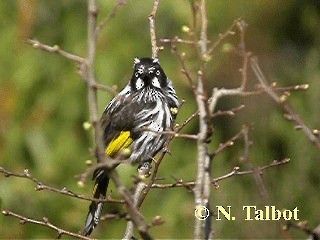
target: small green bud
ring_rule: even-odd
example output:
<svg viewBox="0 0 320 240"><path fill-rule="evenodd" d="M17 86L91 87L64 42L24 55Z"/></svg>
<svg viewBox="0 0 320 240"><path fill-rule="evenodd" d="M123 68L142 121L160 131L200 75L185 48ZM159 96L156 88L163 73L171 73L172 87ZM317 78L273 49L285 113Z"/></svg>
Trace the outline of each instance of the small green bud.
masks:
<svg viewBox="0 0 320 240"><path fill-rule="evenodd" d="M187 33L191 32L190 31L190 27L186 25L183 25L182 28L182 32Z"/></svg>
<svg viewBox="0 0 320 240"><path fill-rule="evenodd" d="M86 160L85 163L87 166L92 166L93 164L92 160Z"/></svg>
<svg viewBox="0 0 320 240"><path fill-rule="evenodd" d="M85 185L83 181L81 180L80 179L77 183L77 184L79 188L83 188Z"/></svg>
<svg viewBox="0 0 320 240"><path fill-rule="evenodd" d="M227 53L231 52L234 48L232 44L228 43L224 43L226 44L223 44L222 48L222 52Z"/></svg>
<svg viewBox="0 0 320 240"><path fill-rule="evenodd" d="M83 127L85 130L89 130L92 126L92 124L90 122L86 121L83 123Z"/></svg>
<svg viewBox="0 0 320 240"><path fill-rule="evenodd" d="M203 54L203 61L206 62L210 62L212 58L212 56L210 55L205 54L204 56Z"/></svg>

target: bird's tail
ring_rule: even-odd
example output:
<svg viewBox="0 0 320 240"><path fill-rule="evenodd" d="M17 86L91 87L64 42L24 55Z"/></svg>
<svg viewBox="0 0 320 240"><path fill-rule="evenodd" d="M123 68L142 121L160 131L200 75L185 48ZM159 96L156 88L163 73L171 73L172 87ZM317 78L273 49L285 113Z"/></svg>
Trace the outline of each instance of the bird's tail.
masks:
<svg viewBox="0 0 320 240"><path fill-rule="evenodd" d="M90 235L93 230L97 225L99 222L102 212L104 204L104 203L99 202L99 203L92 201L89 207L89 211L86 219L85 226L83 230L82 234L86 236ZM109 178L105 171L101 169L97 169L97 170L94 174L94 178L97 178L96 179L93 192L93 198L101 199L105 199L108 186L109 182Z"/></svg>

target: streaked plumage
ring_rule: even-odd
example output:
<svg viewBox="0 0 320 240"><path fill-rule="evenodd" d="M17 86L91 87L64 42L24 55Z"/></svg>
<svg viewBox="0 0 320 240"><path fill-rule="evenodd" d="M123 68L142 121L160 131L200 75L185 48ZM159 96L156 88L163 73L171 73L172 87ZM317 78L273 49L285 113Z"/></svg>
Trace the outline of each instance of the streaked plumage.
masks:
<svg viewBox="0 0 320 240"><path fill-rule="evenodd" d="M169 135L157 133L167 130L172 130L173 125L179 105L179 102L171 81L167 77L160 65L158 59L148 58L134 59L134 71L131 79L127 86L116 96L113 98L106 108L101 118L101 123L104 134L104 141L106 148L106 154L113 158L117 157L124 149L130 148L130 153L129 162L135 164L139 164L139 169L149 172L152 159L162 148ZM105 168L99 168L94 173L93 177L95 181L95 185L93 195L94 198L105 198L109 180L108 174L109 170ZM103 203L98 203L92 202L90 206L83 234L88 236L98 223L103 209ZM146 131L147 128L152 131Z"/></svg>

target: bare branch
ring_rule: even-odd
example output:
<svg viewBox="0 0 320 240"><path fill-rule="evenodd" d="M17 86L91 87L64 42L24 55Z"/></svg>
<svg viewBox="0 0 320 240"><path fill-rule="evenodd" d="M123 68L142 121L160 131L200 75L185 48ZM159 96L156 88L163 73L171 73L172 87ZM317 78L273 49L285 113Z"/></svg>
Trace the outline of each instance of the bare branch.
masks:
<svg viewBox="0 0 320 240"><path fill-rule="evenodd" d="M96 82L93 86L93 87L97 87L96 88L107 92L113 95L113 96L117 95L118 92L117 92L115 87L112 86L112 87L98 83Z"/></svg>
<svg viewBox="0 0 320 240"><path fill-rule="evenodd" d="M141 194L144 189L145 189L146 185L145 183L141 181L136 186L135 193L133 197L133 202L135 206L136 207L137 207L139 200ZM133 238L133 234L134 226L132 221L128 221L127 226L123 239L131 239Z"/></svg>
<svg viewBox="0 0 320 240"><path fill-rule="evenodd" d="M230 178L234 176L248 175L255 174L257 171L261 176L265 170L282 165L289 163L290 159L287 158L280 161L276 161L276 160L269 164L261 167L259 167L255 170L239 171L241 169L238 167L234 167L234 168L231 172L219 177L211 179L211 184L215 185L219 182L226 179ZM179 179L174 183L162 183L164 184L154 183L152 184L151 188L155 188L162 189L180 187L194 187L195 185L195 181L188 181L188 182L181 180L183 179Z"/></svg>
<svg viewBox="0 0 320 240"><path fill-rule="evenodd" d="M210 101L209 110L211 113L215 111L214 110L219 99L226 96L232 96L241 95L243 92L244 91L240 88L228 89L220 88L222 89L214 88L213 91L212 96L209 101Z"/></svg>
<svg viewBox="0 0 320 240"><path fill-rule="evenodd" d="M171 135L175 137L176 138L183 138L187 139L196 140L198 139L198 136L197 135L189 134L185 134L177 133L177 131L161 131L161 132L150 129L146 127L147 128L142 128L141 131L147 131L152 132L158 135Z"/></svg>
<svg viewBox="0 0 320 240"><path fill-rule="evenodd" d="M207 98L206 88L205 86L204 75L207 52L207 27L206 0L201 0L200 7L201 22L200 41L199 45L201 65L200 69L198 72L198 81L196 95L196 100L199 112L199 130L197 144L197 167L196 184L194 190L195 204L195 208L198 206L203 206L210 210L210 193L211 189L210 186L211 166L210 155L208 152L208 138L211 137L212 133L211 112L210 114ZM197 218L195 220L194 239L210 239L213 235L213 231L211 228L211 218L209 217L202 221Z"/></svg>
<svg viewBox="0 0 320 240"><path fill-rule="evenodd" d="M194 41L181 39L177 37L172 38L174 39L160 39L159 41L162 43L166 43L170 44L181 43L191 45L196 45L198 44Z"/></svg>
<svg viewBox="0 0 320 240"><path fill-rule="evenodd" d="M200 6L201 22L200 40L200 42L199 43L202 57L203 57L208 53L207 46L208 37L207 36L207 27L208 23L206 9L206 0L201 0Z"/></svg>
<svg viewBox="0 0 320 240"><path fill-rule="evenodd" d="M308 227L308 222L306 221L300 221L297 223L292 221L288 221L284 226L284 230L289 230L290 228L294 228L302 231L309 235L309 236L308 240L311 239L313 240L320 239L320 225L319 225L314 229L310 229L312 228Z"/></svg>
<svg viewBox="0 0 320 240"><path fill-rule="evenodd" d="M124 219L128 221L130 220L130 216L126 213L118 213L114 214L110 213L106 213L108 214L103 214L105 215L101 216L100 220L105 221L111 219Z"/></svg>
<svg viewBox="0 0 320 240"><path fill-rule="evenodd" d="M61 189L56 188L45 184L38 179L33 176L32 175L28 169L25 169L23 174L15 173L12 172L0 167L0 173L1 173L6 177L11 177L24 178L32 181L37 184L36 185L35 190L38 191L46 190L64 195L80 199L89 201L102 202L115 203L119 203L123 204L125 200L122 200L114 199L109 196L108 198L104 199L99 199L91 198L85 195L74 193L75 192L68 190L65 186Z"/></svg>
<svg viewBox="0 0 320 240"><path fill-rule="evenodd" d="M258 169L254 167L254 166L251 162L249 156L249 150L251 146L251 142L249 139L249 128L248 126L244 126L242 130L243 134L244 142L244 151L243 155L240 159L248 165L251 170L255 172L254 177L256 183L258 187L262 200L266 203L270 203L270 197L267 190L264 182L260 173Z"/></svg>
<svg viewBox="0 0 320 240"><path fill-rule="evenodd" d="M147 185L144 190L145 191L142 191L138 200L138 202L137 206L140 207L145 199L147 195L151 189L152 184L156 181L157 177L157 173L161 163L168 150L169 143L173 140L173 136L170 136L170 137L166 142L164 146L164 150L161 153L161 154L155 163L154 169L152 173L150 182Z"/></svg>
<svg viewBox="0 0 320 240"><path fill-rule="evenodd" d="M285 115L286 119L295 122L296 126L299 126L310 141L319 149L320 149L320 142L319 138L316 133L320 131L316 129L312 130L310 129L293 109L287 100L288 96L286 95L278 96L278 94L269 86L267 81L258 63L256 58L251 58L250 63L250 65L258 80L261 85L264 89L267 94L282 108L285 113Z"/></svg>
<svg viewBox="0 0 320 240"><path fill-rule="evenodd" d="M222 41L226 38L231 35L233 35L236 33L233 30L233 29L240 20L241 19L236 19L238 20L234 20L232 24L226 32L222 34L219 34L218 39L216 40L208 51L207 55L213 54L212 53Z"/></svg>
<svg viewBox="0 0 320 240"><path fill-rule="evenodd" d="M95 76L95 72L94 65L95 67L96 45L96 40L95 33L97 20L98 10L96 0L88 0L88 55L87 59L88 59L87 69L86 73L85 78L88 88L88 102L91 121L94 128L95 136L95 141L97 148L97 156L98 162L101 162L105 155L104 151L103 136L102 137L103 132L100 123L99 118L97 96L97 92Z"/></svg>
<svg viewBox="0 0 320 240"><path fill-rule="evenodd" d="M230 139L227 141L223 143L220 143L217 149L213 152L212 157L216 156L218 154L227 148L234 145L234 142L241 138L243 136L244 132L243 128L242 130Z"/></svg>
<svg viewBox="0 0 320 240"><path fill-rule="evenodd" d="M116 14L120 7L124 6L128 4L127 0L117 0L117 1L114 7L110 13L102 20L96 28L95 33L95 38L97 39L101 32L106 26L109 22Z"/></svg>
<svg viewBox="0 0 320 240"><path fill-rule="evenodd" d="M65 230L51 223L48 218L44 217L43 216L43 221L36 220L17 214L8 210L1 209L3 215L6 216L11 216L20 219L20 224L30 223L47 227L48 228L55 230L58 234L57 238L61 238L63 234L64 235L72 236L72 237L80 239L91 240L92 238L87 237L80 234L79 234Z"/></svg>
<svg viewBox="0 0 320 240"><path fill-rule="evenodd" d="M178 132L182 130L182 128L183 128L188 124L199 116L199 111L197 111L194 113L184 121L180 124L177 124L175 128L175 131Z"/></svg>
<svg viewBox="0 0 320 240"><path fill-rule="evenodd" d="M119 193L125 200L125 201L127 208L128 213L130 216L131 221L132 221L139 232L140 236L144 239L152 239L152 238L148 231L148 226L145 222L145 220L143 216L138 209L138 204L135 204L133 199L132 198L130 193L120 180L120 178L116 171L112 171L110 175L110 177L113 181Z"/></svg>
<svg viewBox="0 0 320 240"><path fill-rule="evenodd" d="M152 58L157 58L158 53L159 49L157 46L156 30L155 23L155 19L159 4L160 0L154 0L154 3L152 11L150 15L149 14L150 30L150 34L152 49Z"/></svg>
<svg viewBox="0 0 320 240"><path fill-rule="evenodd" d="M290 162L290 160L289 158L285 158L285 159L279 161L275 160L271 163L265 166L261 167L257 167L256 170L250 170L238 172L237 169L239 170L239 168L237 167L230 173L223 176L219 177L213 180L217 180L215 181L218 182L224 179L226 179L233 176L234 175L244 175L253 174L256 172L257 172L261 175L263 174L264 170L281 165L286 164Z"/></svg>
<svg viewBox="0 0 320 240"><path fill-rule="evenodd" d="M74 54L68 52L61 49L60 46L57 45L51 46L44 44L37 40L27 39L25 42L33 46L34 48L42 50L50 53L54 53L62 56L79 64L87 64L86 59Z"/></svg>
<svg viewBox="0 0 320 240"><path fill-rule="evenodd" d="M179 61L182 68L181 72L184 74L188 81L195 95L197 94L196 86L195 85L190 73L187 68L185 62L185 55L180 53L177 49L176 45L173 43L172 42L171 47L172 51L177 55Z"/></svg>
<svg viewBox="0 0 320 240"><path fill-rule="evenodd" d="M233 108L229 110L225 110L223 111L219 110L215 112L215 113L210 116L213 118L214 118L225 115L233 117L234 115L235 117L236 112L240 111L241 110L246 106L244 105L240 105L240 106Z"/></svg>

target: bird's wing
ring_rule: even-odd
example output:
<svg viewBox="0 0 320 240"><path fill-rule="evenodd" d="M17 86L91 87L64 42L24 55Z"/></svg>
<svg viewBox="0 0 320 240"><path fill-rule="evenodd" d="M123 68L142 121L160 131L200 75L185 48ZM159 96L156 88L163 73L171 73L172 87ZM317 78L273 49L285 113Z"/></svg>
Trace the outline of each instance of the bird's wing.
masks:
<svg viewBox="0 0 320 240"><path fill-rule="evenodd" d="M126 88L118 94L110 103L105 110L101 118L101 125L104 132L103 136L106 149L106 154L111 157L114 157L119 151L129 147L132 143L135 137L133 132L131 131L134 127L136 112L139 112L143 106L139 106L132 101L132 96L125 91Z"/></svg>

